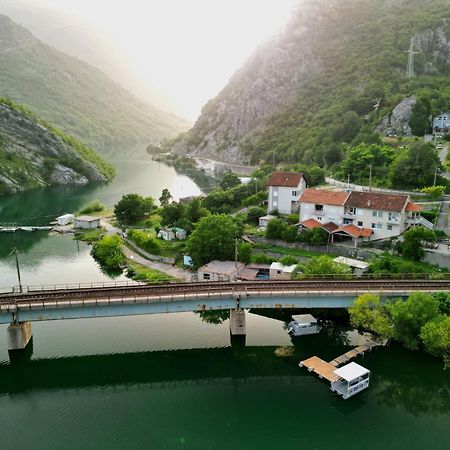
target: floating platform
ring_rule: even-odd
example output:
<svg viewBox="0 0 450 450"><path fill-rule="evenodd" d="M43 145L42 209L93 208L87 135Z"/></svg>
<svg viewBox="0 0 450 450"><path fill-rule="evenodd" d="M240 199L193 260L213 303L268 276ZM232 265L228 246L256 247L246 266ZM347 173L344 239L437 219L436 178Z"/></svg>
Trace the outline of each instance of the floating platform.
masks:
<svg viewBox="0 0 450 450"><path fill-rule="evenodd" d="M332 372L336 370L336 366L332 365L333 364L327 362L316 356L312 357L300 362L300 367L306 367L309 372L313 372L317 374L320 378L324 378L331 382L336 382L340 377Z"/></svg>

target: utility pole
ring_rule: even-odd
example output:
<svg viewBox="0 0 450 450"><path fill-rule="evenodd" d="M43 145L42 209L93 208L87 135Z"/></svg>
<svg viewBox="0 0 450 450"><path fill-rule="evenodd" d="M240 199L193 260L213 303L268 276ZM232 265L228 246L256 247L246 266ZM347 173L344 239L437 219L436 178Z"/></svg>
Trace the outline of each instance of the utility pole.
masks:
<svg viewBox="0 0 450 450"><path fill-rule="evenodd" d="M372 162L369 166L369 192L371 192L372 188Z"/></svg>
<svg viewBox="0 0 450 450"><path fill-rule="evenodd" d="M434 178L433 186L436 186L437 178L438 167L436 164Z"/></svg>
<svg viewBox="0 0 450 450"><path fill-rule="evenodd" d="M235 268L236 274L237 276L238 264L238 240L236 237L235 242Z"/></svg>
<svg viewBox="0 0 450 450"><path fill-rule="evenodd" d="M14 247L14 248L10 254L10 257L13 253L15 255L15 259L17 275L18 279L19 287L19 291L21 294L23 290L22 287L21 278L19 261L18 256L18 251L16 247Z"/></svg>

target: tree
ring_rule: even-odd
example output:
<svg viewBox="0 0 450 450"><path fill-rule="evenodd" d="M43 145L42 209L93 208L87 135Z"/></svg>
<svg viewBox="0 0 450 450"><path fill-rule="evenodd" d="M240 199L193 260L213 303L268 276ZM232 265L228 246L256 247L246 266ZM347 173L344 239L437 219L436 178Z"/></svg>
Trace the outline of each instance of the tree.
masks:
<svg viewBox="0 0 450 450"><path fill-rule="evenodd" d="M430 353L436 356L441 357L448 363L450 356L450 316L443 316L441 315L423 325L420 331L420 337L426 350Z"/></svg>
<svg viewBox="0 0 450 450"><path fill-rule="evenodd" d="M163 189L162 193L159 199L160 204L163 208L169 205L171 199L173 198L169 190L165 188L166 189Z"/></svg>
<svg viewBox="0 0 450 450"><path fill-rule="evenodd" d="M181 203L176 203L174 202L163 207L161 214L162 219L161 224L164 225L174 225L183 217L185 210L185 206Z"/></svg>
<svg viewBox="0 0 450 450"><path fill-rule="evenodd" d="M329 274L346 275L350 275L351 271L349 267L345 265L334 262L332 258L326 255L322 255L317 257L312 257L308 263L300 265L300 270L306 275Z"/></svg>
<svg viewBox="0 0 450 450"><path fill-rule="evenodd" d="M224 174L220 183L220 187L224 190L227 190L237 186L241 184L241 181L237 175L232 173L233 172L228 172Z"/></svg>
<svg viewBox="0 0 450 450"><path fill-rule="evenodd" d="M387 305L387 310L391 317L394 325L395 334L395 338L402 343L409 349L414 350L418 348L419 342L419 336L421 328L428 322L436 318L439 312L439 301L429 294L417 292L411 295L406 301L402 300L398 300L395 302Z"/></svg>
<svg viewBox="0 0 450 450"><path fill-rule="evenodd" d="M263 208L255 206L255 207L250 208L247 213L247 222L256 225L260 224L259 223L259 218L265 215L267 211Z"/></svg>
<svg viewBox="0 0 450 450"><path fill-rule="evenodd" d="M284 222L280 219L273 219L268 222L266 230L266 238L269 239L282 239L286 226Z"/></svg>
<svg viewBox="0 0 450 450"><path fill-rule="evenodd" d="M436 168L438 169L438 172L442 171L442 166L436 149L433 144L417 141L411 144L408 148L404 149L392 164L390 174L391 185L394 187L407 188L420 188L433 185Z"/></svg>
<svg viewBox="0 0 450 450"><path fill-rule="evenodd" d="M99 262L101 266L108 270L121 270L121 268L126 262L126 258L122 251L122 242L119 236L115 235L103 237L101 240L94 243L91 252L92 256Z"/></svg>
<svg viewBox="0 0 450 450"><path fill-rule="evenodd" d="M201 202L199 198L194 198L188 205L186 208L186 217L193 223L194 223L198 222L201 218L206 216L208 215L208 211L204 208L201 206Z"/></svg>
<svg viewBox="0 0 450 450"><path fill-rule="evenodd" d="M433 186L425 187L420 190L421 192L426 194L428 199L432 201L433 201L441 199L445 192L446 188L446 186L442 186L438 185L440 186Z"/></svg>
<svg viewBox="0 0 450 450"><path fill-rule="evenodd" d="M120 224L128 224L133 223L137 220L143 217L144 215L152 212L154 207L154 203L152 197L147 197L145 198L137 194L132 193L123 196L119 202L115 205L114 210L115 215L117 220Z"/></svg>
<svg viewBox="0 0 450 450"><path fill-rule="evenodd" d="M392 321L381 304L379 297L373 294L367 293L366 294L360 295L349 309L350 318L351 322L355 327L365 329L374 333L384 338L393 338L394 332Z"/></svg>
<svg viewBox="0 0 450 450"><path fill-rule="evenodd" d="M404 239L401 245L401 252L404 257L414 260L418 261L423 258L425 253L422 246L422 241L434 241L436 238L435 234L433 231L425 229L424 227L419 226L410 229L405 232L403 236Z"/></svg>
<svg viewBox="0 0 450 450"><path fill-rule="evenodd" d="M201 218L187 242L187 249L193 261L194 267L198 267L214 259L223 260L234 260L235 254L235 240L241 237L242 233L240 229L232 218L227 215L217 214Z"/></svg>
<svg viewBox="0 0 450 450"><path fill-rule="evenodd" d="M429 128L429 118L431 113L431 109L430 102L424 99L418 99L413 107L409 123L412 133L417 136L424 136Z"/></svg>
<svg viewBox="0 0 450 450"><path fill-rule="evenodd" d="M247 243L241 243L239 247L238 254L238 260L246 264L250 263L251 259L252 251L252 246L251 244L246 242Z"/></svg>
<svg viewBox="0 0 450 450"><path fill-rule="evenodd" d="M287 255L285 256L278 261L285 266L296 265L298 264L298 259L290 255Z"/></svg>

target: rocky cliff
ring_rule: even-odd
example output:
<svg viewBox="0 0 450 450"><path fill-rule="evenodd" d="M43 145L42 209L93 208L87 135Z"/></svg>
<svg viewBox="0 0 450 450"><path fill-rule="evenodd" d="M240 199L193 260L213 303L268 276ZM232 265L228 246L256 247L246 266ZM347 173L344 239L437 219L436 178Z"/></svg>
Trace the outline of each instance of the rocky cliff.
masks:
<svg viewBox="0 0 450 450"><path fill-rule="evenodd" d="M0 103L0 194L20 192L27 189L55 184L86 184L90 182L97 182L106 181L113 176L115 170L92 151L77 141L64 135L26 111L26 110L3 99Z"/></svg>
<svg viewBox="0 0 450 450"><path fill-rule="evenodd" d="M439 77L446 80L442 86L448 85L450 70L450 27L446 17L450 17L450 4L443 0L303 0L293 14L292 20L278 36L260 47L234 76L218 96L207 103L195 125L188 133L173 143L171 150L177 154L200 156L236 163L256 163L261 161L312 162L322 165L331 163L336 151L332 148L334 144L361 142L384 120L383 128L392 132L401 128L405 134L410 133L408 118L403 112L411 113L414 101L404 99L423 96ZM405 76L407 53L412 36L415 42L416 78L408 80ZM430 101L434 109L439 109L439 100L433 97ZM393 117L391 112L400 104Z"/></svg>

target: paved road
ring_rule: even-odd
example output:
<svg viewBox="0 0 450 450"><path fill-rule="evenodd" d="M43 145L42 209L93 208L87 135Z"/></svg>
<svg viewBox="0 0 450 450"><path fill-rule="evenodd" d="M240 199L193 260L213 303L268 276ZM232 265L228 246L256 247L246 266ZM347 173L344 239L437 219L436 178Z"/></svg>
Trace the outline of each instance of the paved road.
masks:
<svg viewBox="0 0 450 450"><path fill-rule="evenodd" d="M439 157L445 169L445 163L448 152L448 145L447 145L443 147L443 148L439 153ZM450 180L450 174L448 173L442 173L441 175L445 178L449 180Z"/></svg>
<svg viewBox="0 0 450 450"><path fill-rule="evenodd" d="M444 231L448 234L450 234L450 203L449 201L445 201L442 203L442 207L436 224L436 228Z"/></svg>

